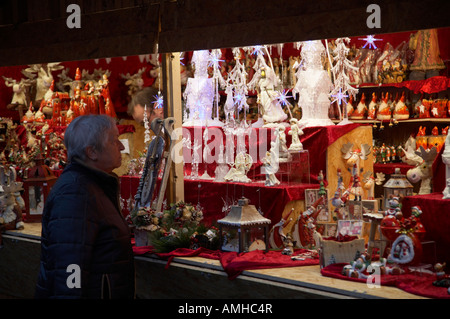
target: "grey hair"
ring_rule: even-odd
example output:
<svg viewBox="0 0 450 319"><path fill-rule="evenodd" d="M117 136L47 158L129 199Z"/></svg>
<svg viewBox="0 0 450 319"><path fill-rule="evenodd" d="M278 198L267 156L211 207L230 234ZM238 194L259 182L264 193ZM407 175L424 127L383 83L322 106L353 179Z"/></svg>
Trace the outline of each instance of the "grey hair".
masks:
<svg viewBox="0 0 450 319"><path fill-rule="evenodd" d="M69 124L64 134L64 141L67 151L67 156L69 163L75 156L84 162L86 159L86 155L85 151L88 146L92 147L101 152L108 138L106 132L116 126L115 119L107 115L84 115L76 118Z"/></svg>
<svg viewBox="0 0 450 319"><path fill-rule="evenodd" d="M147 87L134 94L129 104L128 103L128 108L127 113L132 116L134 112L134 108L136 105L140 105L143 107L146 105L149 110L152 111L154 107L154 103L156 100L155 96L158 94L158 90L156 88L152 87Z"/></svg>

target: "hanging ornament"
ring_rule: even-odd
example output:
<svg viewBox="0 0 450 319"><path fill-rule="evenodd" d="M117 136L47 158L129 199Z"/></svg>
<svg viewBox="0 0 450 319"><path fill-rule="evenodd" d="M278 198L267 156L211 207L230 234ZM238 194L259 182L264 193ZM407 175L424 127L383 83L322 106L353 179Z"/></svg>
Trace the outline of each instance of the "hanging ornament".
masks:
<svg viewBox="0 0 450 319"><path fill-rule="evenodd" d="M382 39L377 39L373 36L375 35L367 35L366 38L359 38L357 39L362 40L366 41L366 42L362 48L366 48L367 44L369 49L372 48L377 49L377 46L375 45L375 41L382 41Z"/></svg>

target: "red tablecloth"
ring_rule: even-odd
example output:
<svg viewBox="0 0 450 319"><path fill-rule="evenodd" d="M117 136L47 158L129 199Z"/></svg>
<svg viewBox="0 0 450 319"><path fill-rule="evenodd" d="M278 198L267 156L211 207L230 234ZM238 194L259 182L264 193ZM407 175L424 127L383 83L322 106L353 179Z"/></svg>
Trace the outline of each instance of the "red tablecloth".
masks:
<svg viewBox="0 0 450 319"><path fill-rule="evenodd" d="M202 248L194 250L184 248L180 248L168 253L158 253L157 256L164 258L168 258L167 268L174 257L192 257L196 256L211 259L220 260L221 264L229 279L232 280L238 277L245 270L257 269L276 268L293 267L315 265L319 264L319 258L307 258L303 260L292 260L290 256L281 254L281 250L264 252L259 250L243 253L215 251ZM149 253L153 253L151 245L144 247L133 247L135 255L141 255ZM308 250L302 249L296 249L293 254L296 255L309 252Z"/></svg>
<svg viewBox="0 0 450 319"><path fill-rule="evenodd" d="M441 298L450 299L450 294L447 293L447 288L443 287L437 287L432 284L436 279L435 275L421 272L423 273L407 273L400 275L381 275L379 283L382 286L392 286L413 294L430 298ZM352 278L342 275L342 269L347 264L340 263L336 264L332 264L321 269L321 274L325 276L345 280L367 283L367 279ZM369 280L369 284L375 285L377 283Z"/></svg>

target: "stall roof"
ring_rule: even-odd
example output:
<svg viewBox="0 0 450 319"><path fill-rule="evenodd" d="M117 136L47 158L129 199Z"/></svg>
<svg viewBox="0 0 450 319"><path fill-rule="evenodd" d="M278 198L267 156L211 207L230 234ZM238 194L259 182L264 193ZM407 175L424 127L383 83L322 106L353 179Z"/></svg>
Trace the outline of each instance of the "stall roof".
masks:
<svg viewBox="0 0 450 319"><path fill-rule="evenodd" d="M293 42L307 40L397 32L450 26L448 15L450 11L450 1L432 0L425 1L421 0L378 1L374 0L295 1L291 0L261 0L257 1L235 0L114 0L101 1L81 0L62 1L54 0L3 0L0 4L0 65L4 66L59 61L82 60L109 57L154 53L157 44L160 53L190 51L195 50ZM67 6L73 3L79 5L81 13L81 28L68 29L66 22L71 12L67 13ZM369 28L366 21L373 12L367 9L370 4L379 4L381 28Z"/></svg>

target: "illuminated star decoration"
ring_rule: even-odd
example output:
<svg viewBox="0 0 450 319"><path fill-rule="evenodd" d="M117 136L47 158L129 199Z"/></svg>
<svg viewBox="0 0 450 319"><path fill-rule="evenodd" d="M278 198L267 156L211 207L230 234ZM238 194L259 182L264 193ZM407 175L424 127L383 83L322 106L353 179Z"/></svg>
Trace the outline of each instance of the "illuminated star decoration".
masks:
<svg viewBox="0 0 450 319"><path fill-rule="evenodd" d="M253 55L260 55L258 54L264 55L263 48L264 50L264 46L260 45L257 45L253 47Z"/></svg>
<svg viewBox="0 0 450 319"><path fill-rule="evenodd" d="M366 42L364 46L362 47L365 48L368 44L369 46L369 50L372 46L375 49L377 49L377 47L374 42L377 41L382 41L382 39L377 39L373 36L375 35L369 35L365 38L359 38L359 40L365 40Z"/></svg>
<svg viewBox="0 0 450 319"><path fill-rule="evenodd" d="M154 96L155 100L154 104L154 108L157 109L163 108L163 102L164 104L163 97L163 96L158 93L159 94Z"/></svg>
<svg viewBox="0 0 450 319"><path fill-rule="evenodd" d="M242 109L242 105L244 96L238 93L234 95L234 101L235 105L238 105L240 109L241 107Z"/></svg>
<svg viewBox="0 0 450 319"><path fill-rule="evenodd" d="M287 99L293 96L288 96L286 90L283 90L282 94L281 92L280 94L277 98L279 102L282 106L286 106L286 105L290 104Z"/></svg>
<svg viewBox="0 0 450 319"><path fill-rule="evenodd" d="M340 88L338 93L334 95L331 96L335 98L335 100L331 103L335 103L333 102L338 101L339 106L340 106L342 101L346 102L347 103L345 98L349 96L347 95L342 93L341 88Z"/></svg>
<svg viewBox="0 0 450 319"><path fill-rule="evenodd" d="M218 56L212 55L211 56L211 57L209 61L208 66L209 67L219 68L219 64L220 62L224 62L226 60L222 60L217 57Z"/></svg>

